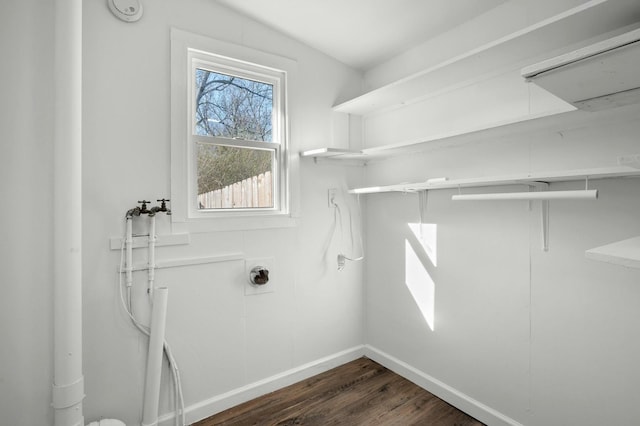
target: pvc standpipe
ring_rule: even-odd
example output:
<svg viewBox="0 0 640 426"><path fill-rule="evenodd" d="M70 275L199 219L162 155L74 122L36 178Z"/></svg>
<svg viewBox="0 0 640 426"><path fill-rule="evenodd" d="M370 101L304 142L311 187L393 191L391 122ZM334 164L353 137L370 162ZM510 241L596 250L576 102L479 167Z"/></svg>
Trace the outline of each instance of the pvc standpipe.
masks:
<svg viewBox="0 0 640 426"><path fill-rule="evenodd" d="M142 426L157 426L158 420L159 401L164 344L168 290L165 286L155 289L151 317L149 346L147 364L143 408L143 415Z"/></svg>
<svg viewBox="0 0 640 426"><path fill-rule="evenodd" d="M82 403L84 398L84 381L82 371L82 205L81 162L82 122L81 118L82 104L82 0L59 0L54 3L54 36L53 93L54 97L53 122L53 257L53 328L54 332L52 401L55 426L84 426L84 420Z"/></svg>
<svg viewBox="0 0 640 426"><path fill-rule="evenodd" d="M127 288L131 288L133 281L133 269L132 256L133 248L132 225L132 217L127 217L126 220L125 250L126 254L125 268L126 278L126 284Z"/></svg>
<svg viewBox="0 0 640 426"><path fill-rule="evenodd" d="M155 249L157 237L156 236L156 219L155 215L150 215L149 220L148 250L148 293L149 297L153 299L153 294L154 288L153 288L155 277Z"/></svg>

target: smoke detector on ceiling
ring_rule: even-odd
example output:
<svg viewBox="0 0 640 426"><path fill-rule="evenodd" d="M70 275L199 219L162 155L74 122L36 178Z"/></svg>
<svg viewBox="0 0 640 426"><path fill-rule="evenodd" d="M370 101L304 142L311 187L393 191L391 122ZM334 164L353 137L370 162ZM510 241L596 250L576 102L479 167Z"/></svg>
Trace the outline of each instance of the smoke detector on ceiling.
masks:
<svg viewBox="0 0 640 426"><path fill-rule="evenodd" d="M143 12L143 8L140 0L107 0L109 8L114 15L121 20L127 22L134 22L139 20L142 16Z"/></svg>

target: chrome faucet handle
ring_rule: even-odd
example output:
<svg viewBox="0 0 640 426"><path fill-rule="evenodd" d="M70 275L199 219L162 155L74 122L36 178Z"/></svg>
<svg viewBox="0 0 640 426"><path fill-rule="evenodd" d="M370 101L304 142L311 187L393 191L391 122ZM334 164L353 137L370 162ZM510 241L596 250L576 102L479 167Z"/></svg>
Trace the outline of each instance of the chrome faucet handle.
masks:
<svg viewBox="0 0 640 426"><path fill-rule="evenodd" d="M171 211L167 209L166 202L168 202L171 200L167 199L166 199L162 198L164 199L159 199L156 201L161 203L159 211L165 212L169 211L169 212Z"/></svg>
<svg viewBox="0 0 640 426"><path fill-rule="evenodd" d="M137 202L140 203L141 203L140 212L142 214L146 214L150 213L150 210L147 209L147 203L150 203L150 201L144 200L140 201Z"/></svg>

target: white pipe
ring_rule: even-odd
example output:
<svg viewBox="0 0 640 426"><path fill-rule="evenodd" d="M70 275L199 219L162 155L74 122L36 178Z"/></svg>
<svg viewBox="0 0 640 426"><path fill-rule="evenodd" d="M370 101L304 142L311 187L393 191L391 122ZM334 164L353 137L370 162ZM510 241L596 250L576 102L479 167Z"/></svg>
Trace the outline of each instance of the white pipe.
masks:
<svg viewBox="0 0 640 426"><path fill-rule="evenodd" d="M82 0L56 0L54 4L54 57L52 86L54 91L53 126L53 307L54 315L53 382L52 403L54 410L54 425L59 426L83 426L84 422L82 402L84 397L84 381L82 371L82 260L81 256L82 222L81 153L82 84Z"/></svg>
<svg viewBox="0 0 640 426"><path fill-rule="evenodd" d="M153 288L155 277L155 247L157 238L156 233L156 219L155 215L149 216L149 225L148 248L148 293L149 297L153 299Z"/></svg>
<svg viewBox="0 0 640 426"><path fill-rule="evenodd" d="M128 214L126 218L125 247L125 252L126 256L125 263L126 285L127 289L127 307L129 312L132 312L131 292L131 288L133 284L133 271L134 269L132 257L133 251L133 234L132 229L133 217Z"/></svg>
<svg viewBox="0 0 640 426"><path fill-rule="evenodd" d="M166 287L156 288L154 294L150 328L150 334L143 406L143 415L142 426L156 426L158 422L159 396L160 390L162 362L163 358L166 317L168 290Z"/></svg>
<svg viewBox="0 0 640 426"><path fill-rule="evenodd" d="M593 200L598 198L598 190L570 190L568 191L551 191L529 192L505 193L473 194L460 194L451 196L453 201L483 201L506 200L556 200L560 199L573 200Z"/></svg>
<svg viewBox="0 0 640 426"><path fill-rule="evenodd" d="M126 232L125 241L126 259L125 263L126 283L127 288L131 288L133 281L132 273L133 271L133 264L132 257L133 247L132 224L132 217L128 216L126 219Z"/></svg>

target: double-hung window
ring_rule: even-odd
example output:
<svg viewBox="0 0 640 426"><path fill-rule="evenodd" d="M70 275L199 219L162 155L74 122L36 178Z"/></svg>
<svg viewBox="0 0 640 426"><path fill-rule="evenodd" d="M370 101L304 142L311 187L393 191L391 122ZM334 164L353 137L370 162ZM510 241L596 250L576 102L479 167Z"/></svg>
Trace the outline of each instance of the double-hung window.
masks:
<svg viewBox="0 0 640 426"><path fill-rule="evenodd" d="M239 48L234 57L234 45L209 40L211 51L189 46L188 40L173 33L172 38L172 75L172 94L182 98L181 89L185 89L186 105L172 102L172 126L176 125L187 132L172 131L172 171L184 175L186 202L186 218L261 216L288 213L288 186L286 96L287 71L252 61L246 48ZM172 183L172 193L180 191L180 184ZM180 116L185 118L185 126L180 126ZM186 167L173 163L186 161Z"/></svg>

